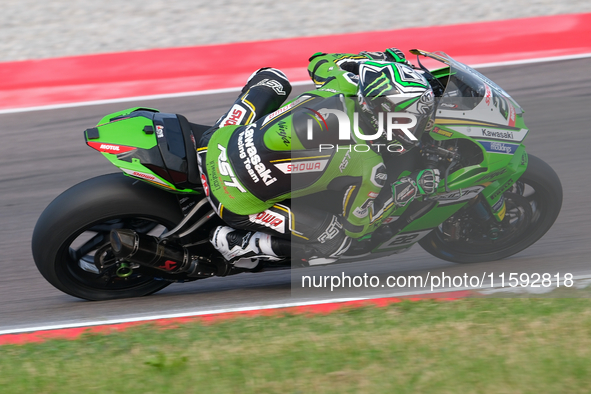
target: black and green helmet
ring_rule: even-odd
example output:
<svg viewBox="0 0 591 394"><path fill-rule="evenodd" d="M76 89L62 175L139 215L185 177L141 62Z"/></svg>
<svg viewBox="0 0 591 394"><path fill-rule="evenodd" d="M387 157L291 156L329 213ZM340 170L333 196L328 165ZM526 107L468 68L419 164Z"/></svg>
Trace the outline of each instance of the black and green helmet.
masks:
<svg viewBox="0 0 591 394"><path fill-rule="evenodd" d="M380 128L383 132L377 142L391 144L395 143L403 146L402 153L415 146L427 127L432 126L431 120L434 114L434 94L428 82L421 73L415 70L409 65L402 63L368 61L361 64L359 68L358 100L361 111L360 115L364 120L366 124L370 124L376 133ZM393 123L410 123L407 129L409 133L405 133L402 129L394 128L390 136L386 135L388 120ZM416 122L413 126L413 115Z"/></svg>

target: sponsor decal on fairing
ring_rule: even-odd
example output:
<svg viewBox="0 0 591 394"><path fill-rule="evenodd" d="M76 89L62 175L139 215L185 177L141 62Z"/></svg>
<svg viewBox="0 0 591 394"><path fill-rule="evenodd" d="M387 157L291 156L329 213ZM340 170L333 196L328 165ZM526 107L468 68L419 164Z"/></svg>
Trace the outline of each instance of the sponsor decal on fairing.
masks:
<svg viewBox="0 0 591 394"><path fill-rule="evenodd" d="M166 187L169 188L171 187L157 177L151 174L146 173L128 169L122 168L123 171L128 174L132 176L146 180Z"/></svg>
<svg viewBox="0 0 591 394"><path fill-rule="evenodd" d="M164 136L164 126L160 125L156 125L156 132L157 138L163 138Z"/></svg>
<svg viewBox="0 0 591 394"><path fill-rule="evenodd" d="M137 149L136 147L132 147L114 144L109 144L97 142L90 142L86 142L90 147L99 151L107 153L118 154L128 152Z"/></svg>
<svg viewBox="0 0 591 394"><path fill-rule="evenodd" d="M513 132L505 131L490 130L483 128L482 131L482 136L485 137L500 139L504 139L515 140Z"/></svg>
<svg viewBox="0 0 591 394"><path fill-rule="evenodd" d="M485 175L478 180L478 182L480 182L492 180L499 177L504 174L507 170L506 168L502 168L498 170L497 170Z"/></svg>
<svg viewBox="0 0 591 394"><path fill-rule="evenodd" d="M492 97L493 99L493 94L491 88L486 84L484 84L485 90L485 94L484 96L485 102L487 106L490 106L491 102Z"/></svg>
<svg viewBox="0 0 591 394"><path fill-rule="evenodd" d="M451 125L451 124L447 127L452 127L455 131L467 136L478 138L483 138L499 140L503 140L511 142L521 142L526 136L529 130L525 129L520 129L508 130L500 128L498 129L494 129L495 125L485 126L475 125L471 126ZM452 136L443 133L448 133L438 129L436 132L435 129L431 131L441 135ZM502 127L500 124L498 127Z"/></svg>
<svg viewBox="0 0 591 394"><path fill-rule="evenodd" d="M445 205L459 202L463 201L468 200L478 195L484 188L483 186L476 186L468 188L462 189L452 191L448 193L437 195L431 198L433 200L439 201L440 205Z"/></svg>
<svg viewBox="0 0 591 394"><path fill-rule="evenodd" d="M498 141L481 141L477 141L484 147L486 151L494 153L510 154L514 154L520 145L516 144L507 143Z"/></svg>
<svg viewBox="0 0 591 394"><path fill-rule="evenodd" d="M454 134L453 133L446 131L442 130L438 127L434 127L431 131L434 133L445 136L446 137L450 137Z"/></svg>
<svg viewBox="0 0 591 394"><path fill-rule="evenodd" d="M516 111L514 106L513 105L509 105L509 115L508 124L510 127L514 127L515 126L516 118Z"/></svg>
<svg viewBox="0 0 591 394"><path fill-rule="evenodd" d="M399 216L391 216L387 218L381 223L384 224L388 224L393 222L397 220L398 220Z"/></svg>
<svg viewBox="0 0 591 394"><path fill-rule="evenodd" d="M505 201L505 199L503 195L501 195L501 197L492 207L493 211L496 212L500 211L502 208Z"/></svg>

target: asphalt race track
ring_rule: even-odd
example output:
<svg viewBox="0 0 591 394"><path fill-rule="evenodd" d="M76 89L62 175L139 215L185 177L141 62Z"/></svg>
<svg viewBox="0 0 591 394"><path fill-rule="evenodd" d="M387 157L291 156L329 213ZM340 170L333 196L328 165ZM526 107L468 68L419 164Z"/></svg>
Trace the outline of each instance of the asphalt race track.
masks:
<svg viewBox="0 0 591 394"><path fill-rule="evenodd" d="M143 106L157 108L164 112L182 113L194 122L206 124L214 121L228 108L237 95L233 93L119 104L113 104L0 115L0 207L0 330L77 321L109 320L126 316L146 316L177 312L216 309L240 306L273 304L294 301L291 295L291 275L289 270L211 279L184 284L174 284L150 297L103 302L89 302L76 299L55 289L42 278L35 267L30 250L30 239L37 218L50 201L70 186L94 176L117 171L97 152L85 146L82 131L94 125L106 114L130 107ZM443 271L448 275L481 275L485 273L570 273L574 275L591 274L591 244L588 200L591 195L591 130L586 120L590 114L591 88L590 59L584 59L484 69L480 70L508 91L526 110L526 123L531 130L526 140L528 151L549 163L561 177L564 193L563 209L555 225L538 243L511 258L495 263L458 265L436 259L418 247L405 254L371 262L344 265L348 275L368 273L394 275L413 273L434 275ZM313 294L299 291L293 296L303 300L317 297L360 297L369 292L360 288L346 293ZM410 289L386 289L371 295L392 296ZM312 268L301 272L311 275L320 275L325 268ZM313 87L308 85L294 88L295 94Z"/></svg>

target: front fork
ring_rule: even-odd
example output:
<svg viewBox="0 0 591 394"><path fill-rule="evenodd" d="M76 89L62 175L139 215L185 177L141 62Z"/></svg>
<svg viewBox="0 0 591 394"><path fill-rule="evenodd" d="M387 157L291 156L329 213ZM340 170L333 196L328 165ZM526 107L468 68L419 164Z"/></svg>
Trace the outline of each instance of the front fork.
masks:
<svg viewBox="0 0 591 394"><path fill-rule="evenodd" d="M496 222L502 222L506 213L506 206L504 194L507 190L511 189L527 169L528 158L524 147L522 144L514 154L512 160L507 164L508 174L492 182L488 183L482 193L482 197L474 207L478 216L484 220L491 220L487 215L491 215Z"/></svg>

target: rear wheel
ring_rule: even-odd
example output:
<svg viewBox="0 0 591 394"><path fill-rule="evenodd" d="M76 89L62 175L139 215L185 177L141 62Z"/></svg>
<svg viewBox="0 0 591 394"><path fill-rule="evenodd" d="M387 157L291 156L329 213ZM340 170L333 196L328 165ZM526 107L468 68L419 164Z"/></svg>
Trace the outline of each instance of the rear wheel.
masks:
<svg viewBox="0 0 591 394"><path fill-rule="evenodd" d="M419 243L427 252L442 259L458 263L470 263L500 260L526 249L542 237L552 226L559 214L562 203L562 188L558 176L550 166L535 156L529 155L529 162L526 171L510 190L504 193L507 212L503 221L497 224L483 223L477 217L474 208L468 207L461 210L425 237Z"/></svg>
<svg viewBox="0 0 591 394"><path fill-rule="evenodd" d="M120 174L110 174L91 179L74 186L57 197L43 212L36 225L32 240L33 257L40 272L54 287L70 295L89 300L104 300L148 295L168 286L171 282L159 280L142 268L133 266L129 263L117 262L110 249L109 236L111 229L125 228L144 234L159 235L175 226L183 218L176 196Z"/></svg>

